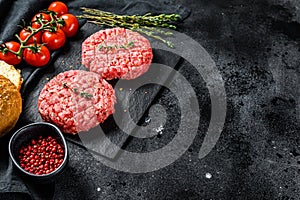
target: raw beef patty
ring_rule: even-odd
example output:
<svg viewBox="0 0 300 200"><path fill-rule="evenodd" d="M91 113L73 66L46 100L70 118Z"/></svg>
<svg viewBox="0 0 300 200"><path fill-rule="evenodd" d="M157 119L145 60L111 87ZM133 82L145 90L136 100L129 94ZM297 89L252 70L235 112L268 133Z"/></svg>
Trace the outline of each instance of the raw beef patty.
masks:
<svg viewBox="0 0 300 200"><path fill-rule="evenodd" d="M103 79L96 73L79 70L71 70L59 74L47 83L41 91L38 101L38 109L43 120L54 123L64 132L67 133L75 134L82 131L87 131L101 123L110 115L114 112L114 106L116 99L112 86Z"/></svg>
<svg viewBox="0 0 300 200"><path fill-rule="evenodd" d="M108 29L97 32L92 35L85 40L82 45L82 64L86 66L90 71L100 74L103 78L109 80L118 78L123 79L133 79L143 74L148 70L153 58L152 49L148 40L144 37L138 33L127 29L121 28L115 28L111 29Z"/></svg>

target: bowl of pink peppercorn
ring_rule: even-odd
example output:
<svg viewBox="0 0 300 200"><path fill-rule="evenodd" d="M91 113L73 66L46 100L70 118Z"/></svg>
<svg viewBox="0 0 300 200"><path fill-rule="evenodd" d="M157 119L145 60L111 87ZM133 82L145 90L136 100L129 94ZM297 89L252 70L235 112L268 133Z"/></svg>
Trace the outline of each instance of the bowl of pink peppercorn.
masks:
<svg viewBox="0 0 300 200"><path fill-rule="evenodd" d="M19 172L27 178L35 179L35 181L48 182L54 181L65 169L68 163L68 149L66 141L62 133L59 128L54 125L50 123L44 122L37 122L25 126L16 131L11 138L9 142L9 154L11 159L16 167L18 168Z"/></svg>

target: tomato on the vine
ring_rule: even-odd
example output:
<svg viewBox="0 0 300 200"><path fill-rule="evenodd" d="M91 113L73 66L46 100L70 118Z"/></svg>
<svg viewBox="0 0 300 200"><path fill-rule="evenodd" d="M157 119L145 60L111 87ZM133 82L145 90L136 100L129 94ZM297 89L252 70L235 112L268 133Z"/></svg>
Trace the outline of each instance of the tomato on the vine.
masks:
<svg viewBox="0 0 300 200"><path fill-rule="evenodd" d="M42 35L42 42L51 50L56 50L60 48L64 45L66 41L66 37L64 32L59 28L57 28L57 30L52 32L50 31L45 31Z"/></svg>
<svg viewBox="0 0 300 200"><path fill-rule="evenodd" d="M0 60L2 60L11 65L16 65L20 63L22 59L21 58L21 57L11 52L7 51L8 50L12 51L17 53L18 52L20 48L20 44L18 42L10 41L11 42L7 42L1 45L0 49Z"/></svg>
<svg viewBox="0 0 300 200"><path fill-rule="evenodd" d="M47 47L43 46L45 45L37 44L36 46L33 44L28 45L32 47L33 48L25 48L23 52L23 57L24 59L29 65L37 67L41 67L46 65L50 60L50 52Z"/></svg>
<svg viewBox="0 0 300 200"><path fill-rule="evenodd" d="M58 17L59 17L64 14L67 14L68 12L68 7L63 2L57 1L52 3L51 3L48 8L49 11L53 11L56 12Z"/></svg>
<svg viewBox="0 0 300 200"><path fill-rule="evenodd" d="M38 13L32 18L31 23L32 23L31 27L36 29L41 27L41 25L38 20L41 19L42 19L42 22L43 24L48 22L51 21L51 16L48 14L44 13L40 12L42 13Z"/></svg>
<svg viewBox="0 0 300 200"><path fill-rule="evenodd" d="M42 33L40 32L38 32L36 33L30 37L26 43L26 45L31 44L35 42L37 43L41 43L41 39ZM23 29L22 29L19 35L20 39L23 41L27 39L32 33L33 32L29 29L25 28Z"/></svg>
<svg viewBox="0 0 300 200"><path fill-rule="evenodd" d="M62 31L63 30L67 37L71 37L75 35L77 32L79 25L78 20L74 15L70 14L65 14L60 17L60 18L64 20L64 22L62 26L61 27Z"/></svg>

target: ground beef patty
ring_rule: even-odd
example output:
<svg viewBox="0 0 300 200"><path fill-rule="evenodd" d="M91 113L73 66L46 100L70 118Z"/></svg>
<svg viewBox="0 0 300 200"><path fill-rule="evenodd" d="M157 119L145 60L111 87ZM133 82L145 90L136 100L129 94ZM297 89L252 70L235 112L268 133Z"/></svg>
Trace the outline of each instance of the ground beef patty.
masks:
<svg viewBox="0 0 300 200"><path fill-rule="evenodd" d="M97 32L92 35L85 40L82 45L82 64L86 66L90 71L95 72L99 74L105 79L109 80L117 78L126 79L133 79L143 74L148 70L153 58L152 49L148 40L144 37L138 33L122 28L115 28L111 29L108 29Z"/></svg>
<svg viewBox="0 0 300 200"><path fill-rule="evenodd" d="M59 74L47 83L41 91L38 101L38 108L43 120L54 123L64 132L74 134L83 131L87 131L105 120L110 115L114 112L114 106L116 99L113 87L103 79L96 73L79 70L71 70Z"/></svg>

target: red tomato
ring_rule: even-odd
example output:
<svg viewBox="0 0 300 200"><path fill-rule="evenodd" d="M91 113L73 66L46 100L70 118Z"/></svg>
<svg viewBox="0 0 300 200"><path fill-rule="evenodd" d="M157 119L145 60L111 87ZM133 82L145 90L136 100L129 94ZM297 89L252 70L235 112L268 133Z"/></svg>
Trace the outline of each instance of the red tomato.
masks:
<svg viewBox="0 0 300 200"><path fill-rule="evenodd" d="M64 32L59 28L58 28L56 32L46 31L42 34L42 42L51 50L56 50L60 48L64 45L66 41L66 37Z"/></svg>
<svg viewBox="0 0 300 200"><path fill-rule="evenodd" d="M63 2L57 1L52 3L51 3L49 7L48 8L49 11L53 11L56 12L58 17L59 17L64 14L67 14L68 12L68 7Z"/></svg>
<svg viewBox="0 0 300 200"><path fill-rule="evenodd" d="M37 44L37 49L35 50L33 50L29 48L25 48L23 52L23 57L24 59L29 65L37 67L45 66L49 61L50 59L50 52L47 47L44 46L40 44ZM28 45L34 47L34 44L33 44Z"/></svg>
<svg viewBox="0 0 300 200"><path fill-rule="evenodd" d="M47 23L47 22L51 21L51 18L49 14L43 13L39 13L37 14L32 18L31 23L32 21L32 26L33 28L37 28L41 27L41 25L38 21L39 18L42 18L43 22L43 23Z"/></svg>
<svg viewBox="0 0 300 200"><path fill-rule="evenodd" d="M38 13L32 18L32 22L38 20L40 18L42 18L42 20L49 21L51 21L51 18L49 14L43 13Z"/></svg>
<svg viewBox="0 0 300 200"><path fill-rule="evenodd" d="M74 36L77 32L79 25L78 20L74 15L70 14L65 14L60 17L60 18L64 20L64 23L62 27L60 28L63 30L67 37L71 37Z"/></svg>
<svg viewBox="0 0 300 200"><path fill-rule="evenodd" d="M32 21L31 26L33 29L37 29L41 27L41 26L42 25L37 22L33 22Z"/></svg>
<svg viewBox="0 0 300 200"><path fill-rule="evenodd" d="M41 43L41 34L42 34L40 31L36 33L32 36L31 37L26 43L26 45L29 44L31 44L35 42L37 43ZM24 29L26 28L22 29L19 35L20 39L24 41L25 40L29 37L28 36L33 32L28 29Z"/></svg>
<svg viewBox="0 0 300 200"><path fill-rule="evenodd" d="M14 54L11 52L6 52L0 51L0 60L2 60L11 65L16 65L20 63L22 59L18 56ZM20 44L16 42L12 41L8 42L6 42L5 45L1 45L1 47L3 47L5 46L10 50L14 52L18 52L20 48Z"/></svg>

